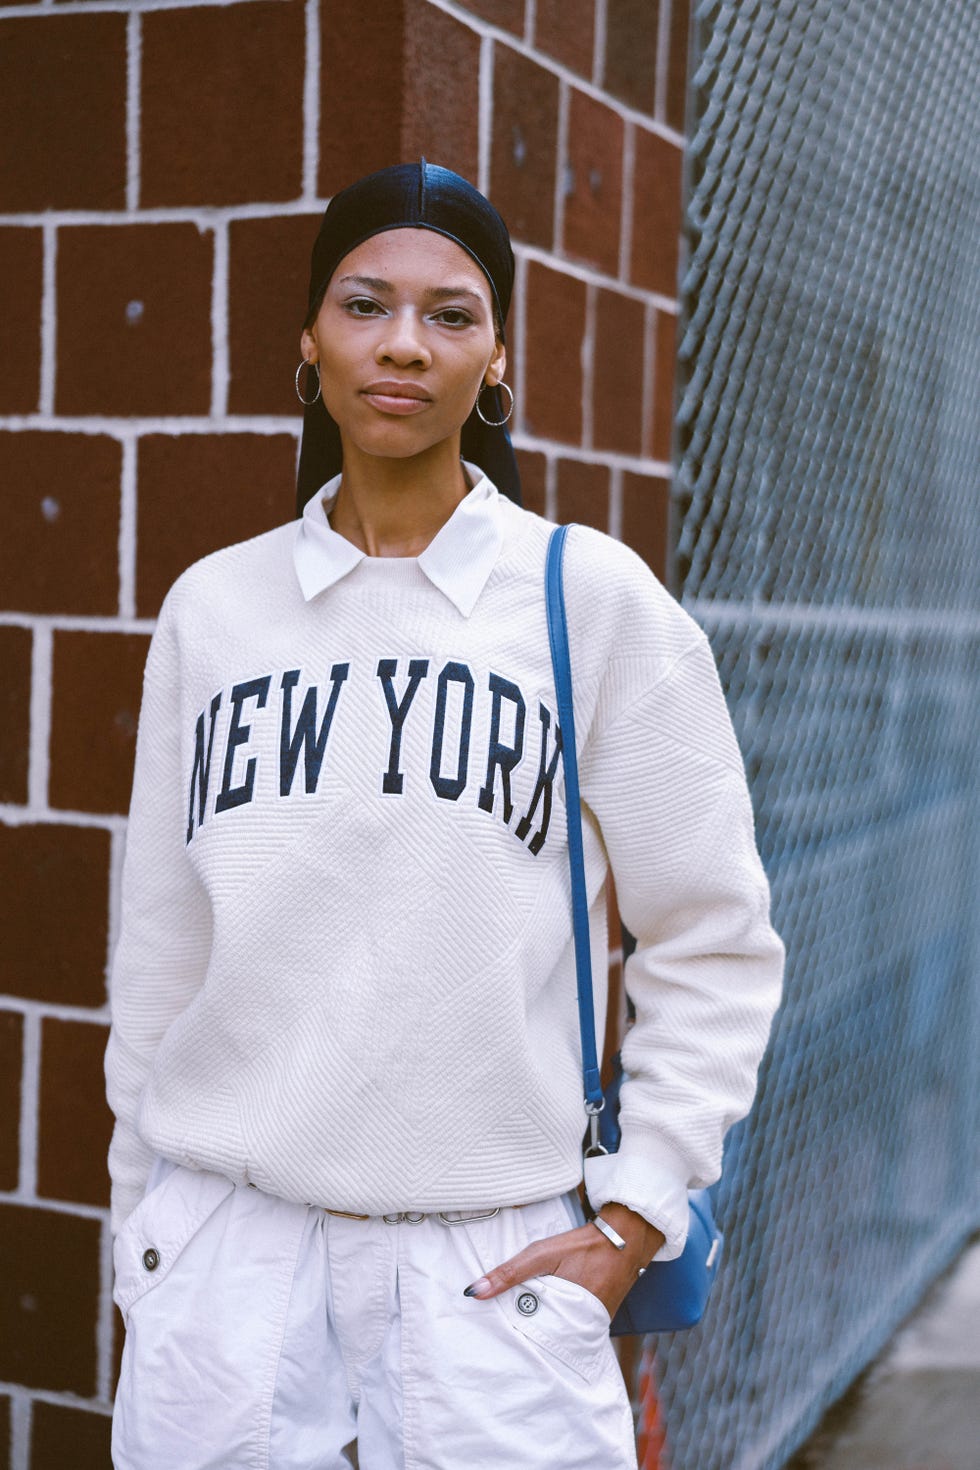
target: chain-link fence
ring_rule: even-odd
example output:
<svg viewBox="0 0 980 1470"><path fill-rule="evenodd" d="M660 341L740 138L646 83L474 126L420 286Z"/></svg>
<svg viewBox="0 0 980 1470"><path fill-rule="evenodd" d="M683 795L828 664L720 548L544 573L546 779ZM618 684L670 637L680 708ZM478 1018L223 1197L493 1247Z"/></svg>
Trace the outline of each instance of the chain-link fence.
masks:
<svg viewBox="0 0 980 1470"><path fill-rule="evenodd" d="M775 918L788 946L787 988L752 1118L732 1136L717 1200L729 1243L726 1267L702 1328L656 1345L672 1470L773 1470L884 1340L978 1219L975 1123L978 1071L980 728L980 148L980 7L971 0L709 0L695 6L688 191L689 250L683 287L675 513L676 591L710 633L752 780L761 849L773 885Z"/></svg>

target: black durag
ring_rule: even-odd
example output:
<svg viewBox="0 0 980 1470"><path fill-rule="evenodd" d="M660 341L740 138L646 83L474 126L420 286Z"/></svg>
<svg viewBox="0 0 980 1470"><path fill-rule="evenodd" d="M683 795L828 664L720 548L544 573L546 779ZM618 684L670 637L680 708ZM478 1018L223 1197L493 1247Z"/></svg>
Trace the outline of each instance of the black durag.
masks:
<svg viewBox="0 0 980 1470"><path fill-rule="evenodd" d="M479 265L490 285L502 333L513 289L514 259L508 231L498 212L480 192L458 174L423 160L417 163L394 165L364 177L335 195L326 210L312 253L307 325L311 323L327 285L341 260L366 239L390 229L428 228L454 241ZM297 515L320 487L342 470L342 447L338 428L320 398L305 408L297 487ZM520 503L519 473L507 427L490 427L481 420L474 408L461 431L461 456L479 466L503 494ZM506 412L504 397L496 387L482 391L479 404L488 419L501 420Z"/></svg>

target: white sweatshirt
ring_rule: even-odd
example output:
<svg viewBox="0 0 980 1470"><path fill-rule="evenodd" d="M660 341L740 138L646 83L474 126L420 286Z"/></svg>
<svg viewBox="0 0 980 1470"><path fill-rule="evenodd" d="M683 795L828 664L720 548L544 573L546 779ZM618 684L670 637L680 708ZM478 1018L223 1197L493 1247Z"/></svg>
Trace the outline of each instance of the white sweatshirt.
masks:
<svg viewBox="0 0 980 1470"><path fill-rule="evenodd" d="M480 480L419 558L370 558L330 529L326 510L335 482L311 499L302 519L201 559L178 578L163 605L147 659L123 877L121 930L111 973L112 1028L106 1058L108 1097L117 1119L110 1152L114 1230L140 1199L154 1153L297 1200L357 1213L476 1208L527 1202L569 1189L581 1178L584 1122L564 803L543 590L548 525ZM783 949L769 922L769 892L757 853L742 764L706 637L629 548L579 526L569 534L565 571L600 1038L604 1030L606 958L604 883L611 864L621 915L638 942L625 974L638 1017L625 1042L621 1151L588 1164L592 1206L620 1200L665 1232L664 1260L683 1248L687 1188L718 1178L725 1130L748 1110L780 985Z"/></svg>

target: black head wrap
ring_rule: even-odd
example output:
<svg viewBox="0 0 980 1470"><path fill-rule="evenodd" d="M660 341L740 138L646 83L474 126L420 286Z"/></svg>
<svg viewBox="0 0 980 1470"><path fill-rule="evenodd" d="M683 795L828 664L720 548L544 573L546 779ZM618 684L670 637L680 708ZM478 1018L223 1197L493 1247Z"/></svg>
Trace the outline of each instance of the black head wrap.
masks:
<svg viewBox="0 0 980 1470"><path fill-rule="evenodd" d="M507 228L497 211L477 189L453 171L425 162L393 165L362 178L334 196L326 210L312 253L307 325L313 321L325 289L341 260L366 239L390 229L428 228L456 242L481 267L491 287L502 334L514 281L514 260ZM321 399L305 408L297 488L297 514L318 488L342 470L340 432ZM502 492L520 503L519 475L509 435L505 427L487 427L473 409L461 432L462 457L477 463ZM488 418L501 420L506 410L497 387L483 392L480 405Z"/></svg>

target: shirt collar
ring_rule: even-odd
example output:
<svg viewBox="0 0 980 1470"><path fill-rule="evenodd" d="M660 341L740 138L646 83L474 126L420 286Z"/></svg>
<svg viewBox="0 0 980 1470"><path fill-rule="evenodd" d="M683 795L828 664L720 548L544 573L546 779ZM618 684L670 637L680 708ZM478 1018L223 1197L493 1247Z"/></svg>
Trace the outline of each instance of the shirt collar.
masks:
<svg viewBox="0 0 980 1470"><path fill-rule="evenodd" d="M495 564L503 542L499 491L477 466L464 465L475 485L417 559L419 569L454 605L465 618L470 616ZM294 563L304 599L308 601L349 574L367 555L330 527L328 516L340 486L340 474L323 486L306 502L294 544Z"/></svg>

